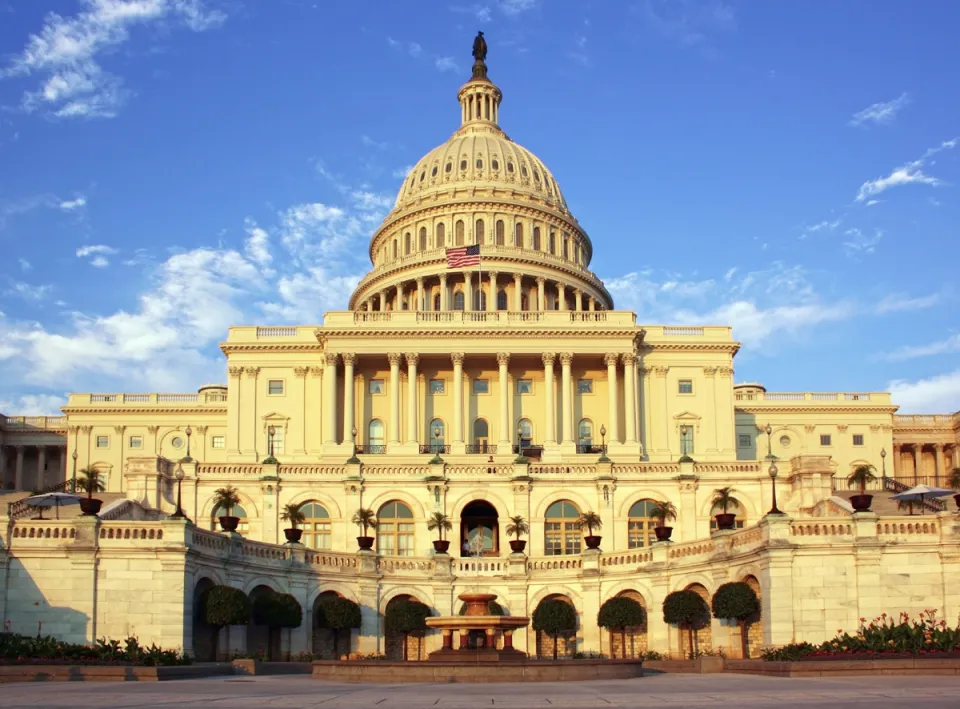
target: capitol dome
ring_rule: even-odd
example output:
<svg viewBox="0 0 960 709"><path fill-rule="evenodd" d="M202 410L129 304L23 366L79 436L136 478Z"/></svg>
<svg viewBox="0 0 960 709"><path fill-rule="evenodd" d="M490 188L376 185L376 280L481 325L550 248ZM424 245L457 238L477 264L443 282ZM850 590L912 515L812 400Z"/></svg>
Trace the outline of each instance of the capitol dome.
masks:
<svg viewBox="0 0 960 709"><path fill-rule="evenodd" d="M588 269L593 253L590 239L569 210L556 178L538 157L509 138L499 125L500 89L489 79L484 58L476 59L471 79L458 90L461 125L447 141L430 151L416 163L400 187L395 205L371 238L368 252L374 268L360 281L350 300L350 309L365 311L414 310L418 311L475 310L611 310L612 298L598 277ZM482 267L448 269L447 250L462 247L478 247Z"/></svg>

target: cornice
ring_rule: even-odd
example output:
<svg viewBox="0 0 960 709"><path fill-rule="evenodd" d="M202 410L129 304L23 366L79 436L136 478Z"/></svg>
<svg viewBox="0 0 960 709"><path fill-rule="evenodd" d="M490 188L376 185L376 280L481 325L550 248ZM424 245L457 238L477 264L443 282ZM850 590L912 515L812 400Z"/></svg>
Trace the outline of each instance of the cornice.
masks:
<svg viewBox="0 0 960 709"><path fill-rule="evenodd" d="M253 344L222 342L219 346L221 351L225 354L239 352L323 352L323 344L306 343L264 344L257 343Z"/></svg>
<svg viewBox="0 0 960 709"><path fill-rule="evenodd" d="M805 406L803 402L798 402L792 406L777 405L779 406L743 407L738 405L734 406L735 412L750 413L851 413L855 414L874 413L892 414L899 408L895 406L869 406L865 407L843 406L825 406L821 405Z"/></svg>
<svg viewBox="0 0 960 709"><path fill-rule="evenodd" d="M82 406L74 407L66 406L61 409L66 415L85 414L139 414L143 413L158 414L214 414L227 415L227 407L208 408L199 406L191 408L183 407L107 407L99 408Z"/></svg>
<svg viewBox="0 0 960 709"><path fill-rule="evenodd" d="M693 351L708 352L723 352L735 355L739 350L741 346L740 342L726 343L700 343L702 344L662 343L652 344L648 341L644 341L644 346L639 353L642 358L652 352L689 352Z"/></svg>
<svg viewBox="0 0 960 709"><path fill-rule="evenodd" d="M425 338L457 338L467 336L485 339L509 337L531 338L562 337L594 338L603 336L628 337L633 338L636 334L636 330L632 328L599 330L595 329L554 329L550 330L509 328L485 329L474 328L412 329L359 328L357 329L325 329L317 331L317 338L346 337L401 337L405 336Z"/></svg>

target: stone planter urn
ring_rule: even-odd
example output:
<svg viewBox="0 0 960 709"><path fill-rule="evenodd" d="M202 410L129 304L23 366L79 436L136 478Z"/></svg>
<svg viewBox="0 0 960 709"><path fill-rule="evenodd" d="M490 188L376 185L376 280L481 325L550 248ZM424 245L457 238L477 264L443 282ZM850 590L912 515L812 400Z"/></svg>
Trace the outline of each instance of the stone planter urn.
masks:
<svg viewBox="0 0 960 709"><path fill-rule="evenodd" d="M222 530L231 533L236 532L241 518L234 516L222 516L218 518Z"/></svg>
<svg viewBox="0 0 960 709"><path fill-rule="evenodd" d="M953 498L958 508L959 510L960 508L960 494L957 494L953 496Z"/></svg>
<svg viewBox="0 0 960 709"><path fill-rule="evenodd" d="M510 548L512 553L524 553L527 542L526 540L513 539L509 541Z"/></svg>
<svg viewBox="0 0 960 709"><path fill-rule="evenodd" d="M602 538L600 535L588 535L583 538L588 550L599 550Z"/></svg>
<svg viewBox="0 0 960 709"><path fill-rule="evenodd" d="M91 498L81 498L79 503L83 515L88 516L94 516L98 514L102 505L102 500Z"/></svg>
<svg viewBox="0 0 960 709"><path fill-rule="evenodd" d="M658 542L669 541L672 534L673 527L659 526L654 528L655 535Z"/></svg>
<svg viewBox="0 0 960 709"><path fill-rule="evenodd" d="M450 540L433 540L433 546L436 553L447 553L450 545Z"/></svg>
<svg viewBox="0 0 960 709"><path fill-rule="evenodd" d="M283 530L286 538L287 542L294 543L299 543L303 533L303 530L298 528L287 528Z"/></svg>
<svg viewBox="0 0 960 709"><path fill-rule="evenodd" d="M858 494L850 496L850 502L855 512L866 512L870 511L873 496L866 494Z"/></svg>
<svg viewBox="0 0 960 709"><path fill-rule="evenodd" d="M374 537L370 536L357 536L357 542L360 550L371 550L373 546L374 541Z"/></svg>
<svg viewBox="0 0 960 709"><path fill-rule="evenodd" d="M735 513L722 513L715 515L718 530L731 530L735 529L736 517Z"/></svg>

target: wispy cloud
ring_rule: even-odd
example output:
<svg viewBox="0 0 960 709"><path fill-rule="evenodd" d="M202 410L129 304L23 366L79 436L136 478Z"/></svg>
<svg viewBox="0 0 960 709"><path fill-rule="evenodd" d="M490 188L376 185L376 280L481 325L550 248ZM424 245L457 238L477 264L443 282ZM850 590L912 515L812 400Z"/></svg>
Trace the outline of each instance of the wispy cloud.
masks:
<svg viewBox="0 0 960 709"><path fill-rule="evenodd" d="M660 35L684 47L700 47L712 55L713 51L709 46L709 41L712 36L724 32L732 32L738 28L735 13L731 6L718 0L646 0L643 9L647 24Z"/></svg>
<svg viewBox="0 0 960 709"><path fill-rule="evenodd" d="M574 41L573 48L566 53L572 60L584 66L589 66L591 62L587 49L587 37L579 33L574 35Z"/></svg>
<svg viewBox="0 0 960 709"><path fill-rule="evenodd" d="M435 61L435 67L440 71L458 71L461 69L452 56L448 56L446 57L438 57Z"/></svg>
<svg viewBox="0 0 960 709"><path fill-rule="evenodd" d="M32 268L32 264L27 260L23 258L19 258L18 260L22 272L29 272Z"/></svg>
<svg viewBox="0 0 960 709"><path fill-rule="evenodd" d="M955 334L944 339L922 345L902 346L886 354L884 358L889 360L896 361L960 352L960 334ZM960 400L957 406L960 409Z"/></svg>
<svg viewBox="0 0 960 709"><path fill-rule="evenodd" d="M123 86L120 78L104 70L100 64L100 56L127 42L134 27L174 21L198 32L220 24L225 20L224 12L209 9L203 0L82 0L83 11L67 18L52 11L47 15L39 32L30 36L24 48L0 74L0 78L39 75L46 77L37 89L24 93L21 105L25 111L45 110L57 117L109 118L114 116L130 94Z"/></svg>
<svg viewBox="0 0 960 709"><path fill-rule="evenodd" d="M832 221L825 220L815 224L805 227L799 239L804 239L808 236L819 233L830 233L835 231L841 224L843 220L842 218L838 218Z"/></svg>
<svg viewBox="0 0 960 709"><path fill-rule="evenodd" d="M469 14L482 23L489 23L492 18L490 5L477 3L467 6L451 6L450 10L459 13Z"/></svg>
<svg viewBox="0 0 960 709"><path fill-rule="evenodd" d="M35 285L23 282L12 282L10 288L6 291L9 295L21 298L21 299L34 302L44 300L51 292L53 288L51 285Z"/></svg>
<svg viewBox="0 0 960 709"><path fill-rule="evenodd" d="M409 164L395 170L391 173L393 178L403 179L407 177L414 168L414 164Z"/></svg>
<svg viewBox="0 0 960 709"><path fill-rule="evenodd" d="M86 206L87 202L86 198L82 196L78 196L76 199L60 201L59 208L66 211L72 211Z"/></svg>
<svg viewBox="0 0 960 709"><path fill-rule="evenodd" d="M883 235L882 230L875 230L873 236L866 235L858 228L850 228L844 232L845 240L843 243L847 255L852 256L874 253L876 247L882 239Z"/></svg>
<svg viewBox="0 0 960 709"><path fill-rule="evenodd" d="M105 245L86 245L76 250L76 258L89 258L89 263L95 267L102 268L108 266L110 262L108 257L118 253L118 249Z"/></svg>
<svg viewBox="0 0 960 709"><path fill-rule="evenodd" d="M388 45L397 50L405 53L412 57L417 58L423 54L423 48L418 42L405 42L389 37L387 39Z"/></svg>
<svg viewBox="0 0 960 709"><path fill-rule="evenodd" d="M939 146L928 149L921 158L894 169L888 176L866 182L862 185L856 198L856 202L863 202L893 187L909 184L924 184L935 186L943 184L938 178L925 174L922 169L927 163L930 157L942 151L952 149L960 142L960 137L942 142Z"/></svg>
<svg viewBox="0 0 960 709"><path fill-rule="evenodd" d="M499 9L505 14L509 16L516 16L528 11L532 10L538 6L540 0L499 0L498 5Z"/></svg>
<svg viewBox="0 0 960 709"><path fill-rule="evenodd" d="M951 413L960 409L960 368L953 371L913 381L905 380L893 380L886 386L891 393L893 400L899 404L901 413Z"/></svg>
<svg viewBox="0 0 960 709"><path fill-rule="evenodd" d="M884 314L900 312L906 312L928 308L939 304L943 298L942 294L936 293L925 296L915 297L910 296L904 293L887 294L876 306L874 311L878 314Z"/></svg>
<svg viewBox="0 0 960 709"><path fill-rule="evenodd" d="M900 96L892 101L875 103L860 111L854 114L850 120L848 125L856 127L868 124L881 125L888 124L893 122L898 112L910 103L909 95L905 92Z"/></svg>

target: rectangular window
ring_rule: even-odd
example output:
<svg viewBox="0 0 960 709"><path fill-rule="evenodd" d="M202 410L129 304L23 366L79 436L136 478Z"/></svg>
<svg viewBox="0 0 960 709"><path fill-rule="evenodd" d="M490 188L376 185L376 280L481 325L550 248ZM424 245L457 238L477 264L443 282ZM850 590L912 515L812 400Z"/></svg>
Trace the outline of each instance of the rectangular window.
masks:
<svg viewBox="0 0 960 709"><path fill-rule="evenodd" d="M96 448L109 448L109 436L96 436Z"/></svg>
<svg viewBox="0 0 960 709"><path fill-rule="evenodd" d="M473 394L485 394L489 393L489 381L485 379L477 379L473 381Z"/></svg>
<svg viewBox="0 0 960 709"><path fill-rule="evenodd" d="M831 435L827 434L820 434L820 446L831 446Z"/></svg>
<svg viewBox="0 0 960 709"><path fill-rule="evenodd" d="M692 380L686 379L682 379L678 381L678 390L680 394L693 394L693 384Z"/></svg>
<svg viewBox="0 0 960 709"><path fill-rule="evenodd" d="M385 387L384 380L380 379L371 379L368 383L368 390L369 394L373 395L377 395L385 393Z"/></svg>
<svg viewBox="0 0 960 709"><path fill-rule="evenodd" d="M577 393L584 394L593 394L593 381L589 379L581 379L577 381Z"/></svg>
<svg viewBox="0 0 960 709"><path fill-rule="evenodd" d="M517 380L517 394L532 394L533 387L532 380L526 379Z"/></svg>
<svg viewBox="0 0 960 709"><path fill-rule="evenodd" d="M212 437L212 449L225 449L225 436L221 435L216 435Z"/></svg>
<svg viewBox="0 0 960 709"><path fill-rule="evenodd" d="M279 426L275 426L273 436L271 437L268 430L268 453L272 452L275 457L284 453L284 432L283 428ZM272 451L270 444L272 439Z"/></svg>
<svg viewBox="0 0 960 709"><path fill-rule="evenodd" d="M751 445L751 436L748 434L739 434L738 441L739 447L744 448L749 448Z"/></svg>
<svg viewBox="0 0 960 709"><path fill-rule="evenodd" d="M853 434L853 446L864 446L864 436L861 434Z"/></svg>
<svg viewBox="0 0 960 709"><path fill-rule="evenodd" d="M268 380L268 395L283 395L284 391L284 380Z"/></svg>
<svg viewBox="0 0 960 709"><path fill-rule="evenodd" d="M129 449L142 449L143 445L143 440L142 436L129 436Z"/></svg>
<svg viewBox="0 0 960 709"><path fill-rule="evenodd" d="M439 379L431 379L430 382L430 393L435 394L445 394L445 380Z"/></svg>

